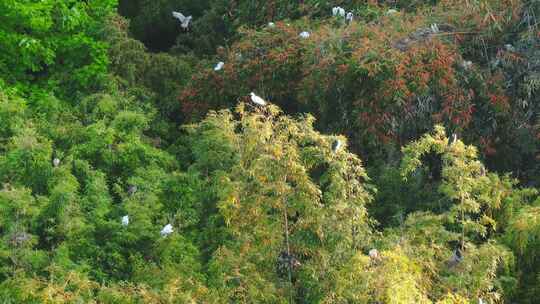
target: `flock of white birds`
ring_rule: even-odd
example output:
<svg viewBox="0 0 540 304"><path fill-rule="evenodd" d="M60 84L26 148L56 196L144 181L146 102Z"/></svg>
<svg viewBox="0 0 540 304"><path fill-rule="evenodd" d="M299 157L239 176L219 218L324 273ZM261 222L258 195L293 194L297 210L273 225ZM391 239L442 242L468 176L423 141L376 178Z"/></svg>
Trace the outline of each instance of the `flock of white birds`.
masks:
<svg viewBox="0 0 540 304"><path fill-rule="evenodd" d="M160 235L164 237L165 237L173 233L174 231L173 226L170 224L168 224L164 226L160 232ZM129 215L125 215L121 217L121 225L125 227L126 227L129 225L130 221Z"/></svg>
<svg viewBox="0 0 540 304"><path fill-rule="evenodd" d="M332 16L340 18L345 18L345 21L349 23L354 20L354 14L352 11L348 12L343 8L338 6L332 8ZM173 17L179 20L181 26L184 30L188 29L192 20L192 16L185 16L179 12L173 11L172 13ZM267 105L267 101L257 95L253 92L250 93L251 100L255 105L263 107ZM163 227L160 233L163 236L167 236L173 232L173 227L170 223ZM332 151L335 153L342 147L342 140L336 139L332 145ZM214 70L215 72L222 70L225 64L224 62L220 61L215 65ZM129 216L126 215L121 218L122 226L129 226ZM369 256L375 260L378 256L378 252L375 248L369 251ZM303 31L298 35L302 38L306 39L310 37L310 32L306 31ZM432 32L437 33L439 30L437 23L430 26ZM394 9L389 9L386 14L391 15L398 13L398 11ZM470 68L472 64L469 60L468 62L464 62L463 67L466 69ZM270 22L266 25L270 28L275 28L275 22ZM54 163L55 167L59 165L59 160L55 158ZM507 49L511 47L507 47Z"/></svg>

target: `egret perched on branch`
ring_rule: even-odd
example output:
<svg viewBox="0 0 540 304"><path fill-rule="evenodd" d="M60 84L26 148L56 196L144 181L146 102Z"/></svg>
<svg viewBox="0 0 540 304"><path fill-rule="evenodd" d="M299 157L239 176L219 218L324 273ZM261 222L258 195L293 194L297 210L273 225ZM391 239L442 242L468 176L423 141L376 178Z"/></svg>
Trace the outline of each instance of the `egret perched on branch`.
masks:
<svg viewBox="0 0 540 304"><path fill-rule="evenodd" d="M60 163L60 159L56 158L54 158L53 161L53 165L54 167L58 167Z"/></svg>
<svg viewBox="0 0 540 304"><path fill-rule="evenodd" d="M224 62L220 62L222 61L218 62L214 68L214 71L218 71L222 69L224 65Z"/></svg>
<svg viewBox="0 0 540 304"><path fill-rule="evenodd" d="M308 38L310 37L310 33L306 31L301 32L299 35L301 38Z"/></svg>
<svg viewBox="0 0 540 304"><path fill-rule="evenodd" d="M470 69L472 65L472 61L462 61L461 66L464 70L466 70Z"/></svg>
<svg viewBox="0 0 540 304"><path fill-rule="evenodd" d="M348 12L346 16L346 21L350 23L351 22L352 22L354 18L354 14L352 12Z"/></svg>
<svg viewBox="0 0 540 304"><path fill-rule="evenodd" d="M371 259L374 260L379 260L380 258L379 253L377 249L374 248L370 250L368 254Z"/></svg>
<svg viewBox="0 0 540 304"><path fill-rule="evenodd" d="M123 216L121 220L122 226L128 226L129 224L129 217L130 216L127 215Z"/></svg>
<svg viewBox="0 0 540 304"><path fill-rule="evenodd" d="M515 52L515 49L513 45L511 44L505 44L505 49L510 52Z"/></svg>
<svg viewBox="0 0 540 304"><path fill-rule="evenodd" d="M334 141L332 145L332 151L335 153L339 150L342 145L342 144L341 140L338 139Z"/></svg>
<svg viewBox="0 0 540 304"><path fill-rule="evenodd" d="M181 27L185 30L188 28L190 23L192 19L192 16L184 16L182 13L174 11L173 10L172 14L174 18L178 19L181 23Z"/></svg>
<svg viewBox="0 0 540 304"><path fill-rule="evenodd" d="M260 106L266 106L267 104L267 102L263 99L255 94L255 93L252 92L250 93L252 102Z"/></svg>
<svg viewBox="0 0 540 304"><path fill-rule="evenodd" d="M173 226L170 224L166 224L168 225L164 226L160 233L162 237L163 236L167 236L173 232Z"/></svg>
<svg viewBox="0 0 540 304"><path fill-rule="evenodd" d="M275 23L273 22L269 22L268 25L269 28L275 28Z"/></svg>
<svg viewBox="0 0 540 304"><path fill-rule="evenodd" d="M333 7L332 10L332 15L334 16L338 16L345 17L345 10L342 8L338 6L339 7Z"/></svg>

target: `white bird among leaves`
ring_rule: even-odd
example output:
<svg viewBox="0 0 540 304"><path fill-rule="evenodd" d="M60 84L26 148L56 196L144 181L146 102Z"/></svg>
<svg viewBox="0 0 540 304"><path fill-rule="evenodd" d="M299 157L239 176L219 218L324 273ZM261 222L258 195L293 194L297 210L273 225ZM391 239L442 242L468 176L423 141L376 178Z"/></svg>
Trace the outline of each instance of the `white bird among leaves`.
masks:
<svg viewBox="0 0 540 304"><path fill-rule="evenodd" d="M54 158L53 161L53 165L54 167L58 167L60 163L60 159L56 158Z"/></svg>
<svg viewBox="0 0 540 304"><path fill-rule="evenodd" d="M268 25L269 28L275 28L275 23L273 22L269 22Z"/></svg>
<svg viewBox="0 0 540 304"><path fill-rule="evenodd" d="M333 16L338 16L345 17L345 10L342 8L338 6L339 7L334 7L332 8L332 12Z"/></svg>
<svg viewBox="0 0 540 304"><path fill-rule="evenodd" d="M177 19L181 22L181 26L183 29L187 29L192 19L192 16L184 16L182 13L174 11L172 13L173 17Z"/></svg>
<svg viewBox="0 0 540 304"><path fill-rule="evenodd" d="M354 18L354 14L352 12L348 12L346 16L346 21L350 23L351 22L352 22Z"/></svg>
<svg viewBox="0 0 540 304"><path fill-rule="evenodd" d="M255 93L252 92L250 93L252 102L260 106L266 106L267 104L267 102L263 99L255 94Z"/></svg>
<svg viewBox="0 0 540 304"><path fill-rule="evenodd" d="M374 249L369 250L368 254L369 256L372 260L379 260L380 258L379 253L377 249L373 248Z"/></svg>
<svg viewBox="0 0 540 304"><path fill-rule="evenodd" d="M338 151L342 144L341 140L338 139L334 141L332 145L332 150L335 154Z"/></svg>
<svg viewBox="0 0 540 304"><path fill-rule="evenodd" d="M461 66L464 70L467 70L471 68L472 66L472 61L462 61Z"/></svg>
<svg viewBox="0 0 540 304"><path fill-rule="evenodd" d="M173 226L170 224L166 224L168 225L164 226L160 233L162 237L163 236L167 236L173 232Z"/></svg>
<svg viewBox="0 0 540 304"><path fill-rule="evenodd" d="M121 220L122 226L128 226L129 224L129 217L130 216L127 215L123 216Z"/></svg>
<svg viewBox="0 0 540 304"><path fill-rule="evenodd" d="M220 62L222 61L218 62L214 68L214 71L218 71L222 69L224 65L224 62Z"/></svg>
<svg viewBox="0 0 540 304"><path fill-rule="evenodd" d="M430 28L433 34L434 33L439 33L439 29L438 24L434 23L435 24L431 24Z"/></svg>
<svg viewBox="0 0 540 304"><path fill-rule="evenodd" d="M386 15L392 15L397 13L399 12L395 9L389 9L386 13Z"/></svg>
<svg viewBox="0 0 540 304"><path fill-rule="evenodd" d="M306 31L301 32L299 35L301 38L308 38L310 37L310 33Z"/></svg>

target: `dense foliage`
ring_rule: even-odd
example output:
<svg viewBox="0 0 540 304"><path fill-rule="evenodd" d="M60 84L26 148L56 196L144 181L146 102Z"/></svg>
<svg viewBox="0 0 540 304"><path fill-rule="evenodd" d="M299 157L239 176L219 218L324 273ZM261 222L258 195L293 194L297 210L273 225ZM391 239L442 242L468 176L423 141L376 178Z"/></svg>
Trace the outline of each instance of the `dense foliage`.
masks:
<svg viewBox="0 0 540 304"><path fill-rule="evenodd" d="M536 303L540 287L540 150L540 40L538 0L341 1L109 0L0 0L0 227L0 303L521 303ZM173 10L194 17L186 29L172 15ZM269 101L264 107L251 102L250 91ZM332 14L335 6L342 6L353 18Z"/></svg>

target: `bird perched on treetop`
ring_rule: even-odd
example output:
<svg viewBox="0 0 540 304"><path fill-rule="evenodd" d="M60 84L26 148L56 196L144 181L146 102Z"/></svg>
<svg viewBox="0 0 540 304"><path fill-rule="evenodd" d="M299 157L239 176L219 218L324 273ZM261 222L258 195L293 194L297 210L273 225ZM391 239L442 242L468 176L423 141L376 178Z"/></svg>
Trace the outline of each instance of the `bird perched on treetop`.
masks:
<svg viewBox="0 0 540 304"><path fill-rule="evenodd" d="M53 161L53 165L54 167L58 167L60 163L60 159L56 158L54 158Z"/></svg>
<svg viewBox="0 0 540 304"><path fill-rule="evenodd" d="M338 139L334 141L332 145L332 150L335 154L337 152L342 145L342 144L341 140Z"/></svg>
<svg viewBox="0 0 540 304"><path fill-rule="evenodd" d="M173 10L172 14L174 18L178 19L181 23L181 27L185 30L188 28L190 23L192 19L192 16L184 16L182 13L174 11Z"/></svg>
<svg viewBox="0 0 540 304"><path fill-rule="evenodd" d="M255 94L255 93L252 92L250 93L252 102L260 106L264 106L267 105L267 102L263 99Z"/></svg>
<svg viewBox="0 0 540 304"><path fill-rule="evenodd" d="M354 18L354 14L352 12L348 12L346 16L346 21L350 23L351 22L352 22Z"/></svg>
<svg viewBox="0 0 540 304"><path fill-rule="evenodd" d="M122 226L128 226L129 224L129 217L130 216L127 215L123 216L121 220Z"/></svg>
<svg viewBox="0 0 540 304"><path fill-rule="evenodd" d="M222 61L218 62L214 68L214 71L218 71L222 69L224 65L224 62L220 62Z"/></svg>
<svg viewBox="0 0 540 304"><path fill-rule="evenodd" d="M333 7L332 10L332 15L334 16L338 16L345 17L345 10L342 8L338 6L339 7Z"/></svg>
<svg viewBox="0 0 540 304"><path fill-rule="evenodd" d="M163 236L166 236L172 233L173 232L173 228L171 224L166 224L168 225L164 226L160 233L162 237Z"/></svg>
<svg viewBox="0 0 540 304"><path fill-rule="evenodd" d="M301 38L308 38L310 37L310 33L306 31L301 32L299 35Z"/></svg>

